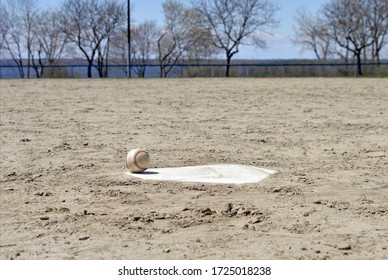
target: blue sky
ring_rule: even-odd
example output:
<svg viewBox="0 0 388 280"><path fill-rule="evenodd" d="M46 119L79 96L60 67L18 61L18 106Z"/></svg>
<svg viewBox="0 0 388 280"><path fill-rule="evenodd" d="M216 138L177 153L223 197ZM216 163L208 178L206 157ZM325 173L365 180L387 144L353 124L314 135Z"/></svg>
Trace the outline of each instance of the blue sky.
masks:
<svg viewBox="0 0 388 280"><path fill-rule="evenodd" d="M279 27L271 32L274 33L268 38L267 42L268 48L265 50L256 50L250 47L242 47L240 53L235 56L235 58L266 59L276 59L311 58L315 58L313 54L307 51L301 52L300 46L295 45L291 42L291 38L293 35L293 30L294 18L296 10L303 7L310 11L315 12L328 0L273 0L279 4L281 8L278 12L277 17L279 19L280 23ZM155 20L161 25L163 22L162 8L161 4L166 0L130 0L133 7L133 16L135 23L143 22L146 19ZM54 8L60 5L63 0L38 0L41 7L49 7ZM182 0L180 1L189 3L191 0Z"/></svg>

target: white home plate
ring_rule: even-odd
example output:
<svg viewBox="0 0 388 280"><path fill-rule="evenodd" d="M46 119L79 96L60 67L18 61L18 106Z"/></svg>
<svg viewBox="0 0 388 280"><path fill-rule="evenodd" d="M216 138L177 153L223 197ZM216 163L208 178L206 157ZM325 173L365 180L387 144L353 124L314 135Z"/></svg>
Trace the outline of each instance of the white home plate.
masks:
<svg viewBox="0 0 388 280"><path fill-rule="evenodd" d="M162 168L148 169L142 173L134 173L126 172L128 175L146 180L173 181L190 182L211 183L234 184L256 183L264 179L270 175L276 173L276 171L252 166L229 164L223 164L219 165L211 165L170 168Z"/></svg>

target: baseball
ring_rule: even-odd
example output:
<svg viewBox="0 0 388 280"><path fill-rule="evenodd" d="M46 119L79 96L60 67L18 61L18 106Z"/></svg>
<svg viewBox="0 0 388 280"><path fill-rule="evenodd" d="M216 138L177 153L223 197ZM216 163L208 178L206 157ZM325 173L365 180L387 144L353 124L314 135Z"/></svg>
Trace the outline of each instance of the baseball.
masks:
<svg viewBox="0 0 388 280"><path fill-rule="evenodd" d="M129 171L133 173L140 173L145 171L149 166L150 162L150 158L148 153L141 149L137 148L128 152L126 160L126 166Z"/></svg>

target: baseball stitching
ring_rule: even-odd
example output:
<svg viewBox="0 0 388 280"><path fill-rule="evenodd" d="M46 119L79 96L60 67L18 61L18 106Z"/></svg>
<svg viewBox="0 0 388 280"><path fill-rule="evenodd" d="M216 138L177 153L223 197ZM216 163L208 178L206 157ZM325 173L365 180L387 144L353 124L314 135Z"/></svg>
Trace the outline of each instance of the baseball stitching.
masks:
<svg viewBox="0 0 388 280"><path fill-rule="evenodd" d="M148 153L142 150L138 150L134 155L133 158L133 162L135 166L139 169L144 171L145 170L148 168L141 167L138 163L137 160L138 153L139 154L142 152L146 153L148 156Z"/></svg>

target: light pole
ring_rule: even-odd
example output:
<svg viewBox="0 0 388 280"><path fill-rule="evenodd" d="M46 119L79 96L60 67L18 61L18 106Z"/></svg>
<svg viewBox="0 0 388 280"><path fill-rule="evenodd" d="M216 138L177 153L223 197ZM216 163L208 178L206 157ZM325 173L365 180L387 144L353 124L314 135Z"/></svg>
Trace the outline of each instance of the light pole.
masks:
<svg viewBox="0 0 388 280"><path fill-rule="evenodd" d="M127 44L128 42L127 49L128 53L127 54L127 77L130 78L131 78L131 26L130 19L131 21L130 12L130 0L127 0Z"/></svg>

